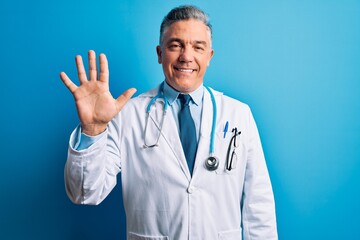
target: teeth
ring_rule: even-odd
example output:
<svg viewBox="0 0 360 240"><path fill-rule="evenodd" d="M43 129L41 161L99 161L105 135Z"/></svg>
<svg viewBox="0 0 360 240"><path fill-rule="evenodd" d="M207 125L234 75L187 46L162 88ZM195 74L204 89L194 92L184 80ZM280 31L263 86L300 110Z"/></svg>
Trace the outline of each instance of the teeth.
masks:
<svg viewBox="0 0 360 240"><path fill-rule="evenodd" d="M177 69L182 72L185 72L190 73L194 71L191 69L179 69L181 68Z"/></svg>

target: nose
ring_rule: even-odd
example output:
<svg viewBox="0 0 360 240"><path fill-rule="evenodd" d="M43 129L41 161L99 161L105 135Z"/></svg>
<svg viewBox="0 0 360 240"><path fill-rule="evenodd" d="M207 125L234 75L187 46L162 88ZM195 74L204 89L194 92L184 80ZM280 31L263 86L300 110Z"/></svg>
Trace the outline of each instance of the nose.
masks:
<svg viewBox="0 0 360 240"><path fill-rule="evenodd" d="M194 57L192 48L187 46L185 46L182 50L180 55L179 57L179 61L185 63L187 63L192 62Z"/></svg>

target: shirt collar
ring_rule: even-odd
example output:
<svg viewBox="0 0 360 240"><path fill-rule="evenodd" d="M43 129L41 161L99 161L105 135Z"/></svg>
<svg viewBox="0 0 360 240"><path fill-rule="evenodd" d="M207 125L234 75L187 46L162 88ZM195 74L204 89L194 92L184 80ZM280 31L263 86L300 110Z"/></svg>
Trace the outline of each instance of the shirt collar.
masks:
<svg viewBox="0 0 360 240"><path fill-rule="evenodd" d="M165 97L167 98L169 105L172 105L176 100L180 92L174 89L165 81L164 82L164 87L163 92ZM204 88L202 83L196 90L188 94L191 96L191 97L193 101L198 107L201 102L203 97Z"/></svg>

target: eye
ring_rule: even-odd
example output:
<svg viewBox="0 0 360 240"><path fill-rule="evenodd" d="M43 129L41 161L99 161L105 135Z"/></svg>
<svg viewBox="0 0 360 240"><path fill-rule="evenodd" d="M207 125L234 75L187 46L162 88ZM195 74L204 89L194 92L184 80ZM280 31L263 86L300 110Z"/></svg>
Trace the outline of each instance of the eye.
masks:
<svg viewBox="0 0 360 240"><path fill-rule="evenodd" d="M205 50L205 48L204 47L200 45L196 45L195 47L194 45L194 48L196 51L201 52Z"/></svg>
<svg viewBox="0 0 360 240"><path fill-rule="evenodd" d="M181 47L181 45L176 43L172 43L174 44L170 44L168 47L171 51L175 51L180 49Z"/></svg>

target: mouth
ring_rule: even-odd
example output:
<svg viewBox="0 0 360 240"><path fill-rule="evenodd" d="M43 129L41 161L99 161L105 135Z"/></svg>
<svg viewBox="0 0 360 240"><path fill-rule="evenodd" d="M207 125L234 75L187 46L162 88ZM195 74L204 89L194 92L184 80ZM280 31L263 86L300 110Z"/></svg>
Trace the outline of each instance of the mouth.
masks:
<svg viewBox="0 0 360 240"><path fill-rule="evenodd" d="M174 69L177 71L184 73L192 73L198 70L190 68L185 68L175 67L174 65Z"/></svg>

